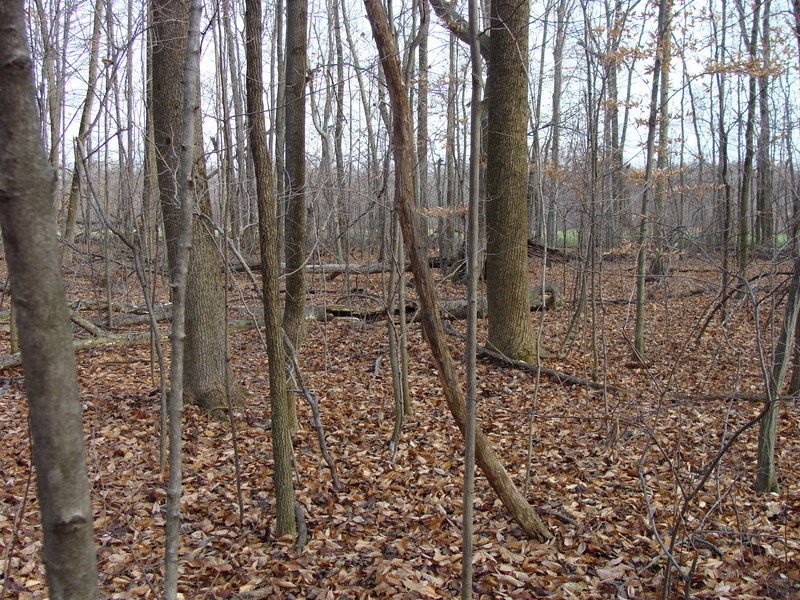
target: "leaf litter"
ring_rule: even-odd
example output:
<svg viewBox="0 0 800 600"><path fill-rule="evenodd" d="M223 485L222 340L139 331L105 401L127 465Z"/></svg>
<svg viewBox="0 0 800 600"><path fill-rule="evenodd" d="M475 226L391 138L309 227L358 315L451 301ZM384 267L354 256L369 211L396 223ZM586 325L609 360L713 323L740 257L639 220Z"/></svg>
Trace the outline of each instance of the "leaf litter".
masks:
<svg viewBox="0 0 800 600"><path fill-rule="evenodd" d="M738 298L724 327L716 319L697 341L698 327L714 307L716 281L699 279L696 271L673 276L648 306L648 364L631 363L632 305L624 301L597 303L583 314L564 353L546 362L548 367L626 388L627 394L569 385L482 359L478 364L479 419L518 486L524 487L529 443L532 453L528 497L555 535L545 544L525 539L479 473L475 497L475 598L660 598L666 581L666 547L683 575L671 572L670 598L688 591L692 598L800 598L800 421L796 399L783 402L776 456L783 492L764 496L753 494L757 427L744 432L699 491L695 489L722 443L760 411L764 384L757 358L760 347L769 349L780 328L782 308L771 291L776 276L757 289L759 305ZM388 445L394 420L385 323L335 320L308 323L308 337L298 358L307 384L318 395L329 448L338 468L343 489L335 491L304 402L298 402L301 430L295 438L297 497L306 515L309 539L303 550L274 535L267 362L255 332L231 336L232 364L249 397L236 413L245 512L240 523L229 424L187 406L184 427L184 484L180 592L184 598L401 599L457 597L461 563L462 441L443 400L433 362L417 326L410 325L409 346L413 414L407 417L394 463ZM102 594L109 598L156 598L161 592L166 475L158 472L158 385L151 377L149 349L136 346L85 351L78 359ZM6 482L0 500L4 586L8 597L46 598L22 378L8 371L3 401L0 469ZM614 262L602 273L602 298L626 300L633 282L630 262ZM545 314L541 345L555 351L568 331L575 303ZM570 264L550 268L547 275L565 288L575 275ZM459 287L447 282L439 287L443 296L458 297ZM450 338L455 358L463 363L462 341ZM378 291L378 279L361 279L363 287ZM700 295L680 295L701 285L708 288Z"/></svg>

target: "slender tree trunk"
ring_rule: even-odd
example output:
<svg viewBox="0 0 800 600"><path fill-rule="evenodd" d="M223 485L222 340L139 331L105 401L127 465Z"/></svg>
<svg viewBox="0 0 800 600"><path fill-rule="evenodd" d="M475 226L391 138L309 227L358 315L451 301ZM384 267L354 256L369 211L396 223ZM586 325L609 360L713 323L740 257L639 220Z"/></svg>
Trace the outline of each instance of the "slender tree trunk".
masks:
<svg viewBox="0 0 800 600"><path fill-rule="evenodd" d="M25 27L24 3L20 0L0 2L0 22L4 26L0 39L0 94L6 103L0 115L0 224L18 325L33 446L33 455L43 534L43 556L50 598L57 600L90 600L98 597L92 509L87 475L81 410L65 291L60 267L52 205L55 177L41 142L32 67Z"/></svg>
<svg viewBox="0 0 800 600"><path fill-rule="evenodd" d="M428 193L428 172L429 168L428 149L428 97L429 93L428 86L428 74L429 68L428 47L429 11L428 0L418 0L421 16L420 35L420 41L418 49L418 83L417 106L417 168L419 185L417 189L418 207L426 210L429 204ZM423 222L427 222L427 218L423 218ZM425 233L427 238L427 226Z"/></svg>
<svg viewBox="0 0 800 600"><path fill-rule="evenodd" d="M657 156L656 162L654 198L655 218L653 222L651 234L654 242L654 251L651 260L650 272L654 275L665 275L662 251L665 245L663 223L665 216L665 205L667 190L669 151L669 119L670 75L672 46L671 42L672 32L671 22L672 18L671 0L666 1L665 31L659 38L660 77Z"/></svg>
<svg viewBox="0 0 800 600"><path fill-rule="evenodd" d="M276 215L278 227L278 248L279 256L284 256L285 244L286 192L286 171L285 156L286 134L286 71L284 29L285 4L284 0L275 0L275 18L274 31L275 42L274 53L277 71L277 77L275 115L275 184L277 199L277 211Z"/></svg>
<svg viewBox="0 0 800 600"><path fill-rule="evenodd" d="M754 170L753 165L756 152L755 133L755 126L757 103L757 90L758 76L752 72L749 76L747 111L744 145L745 150L740 187L738 221L737 256L740 269L744 270L750 258L751 241L750 236L750 205L753 188ZM757 50L760 21L760 12L762 0L754 0L753 21L749 37L745 36L750 58L754 63L757 58ZM744 34L744 13L740 10L741 25Z"/></svg>
<svg viewBox="0 0 800 600"><path fill-rule="evenodd" d="M795 267L786 302L785 314L779 338L774 351L771 377L767 387L767 404L760 422L757 459L757 473L755 485L756 492L761 493L779 492L779 488L775 466L775 450L779 403L779 398L792 353L800 308L800 259L795 259Z"/></svg>
<svg viewBox="0 0 800 600"><path fill-rule="evenodd" d="M636 308L634 342L634 355L636 359L642 361L646 361L645 346L645 308L644 304L647 248L651 232L649 225L650 197L653 186L653 157L655 153L655 143L660 103L660 96L659 92L662 73L662 44L668 44L667 33L669 29L669 16L671 12L671 0L659 0L659 10L656 54L653 71L653 80L651 91L646 152L645 180L642 195L642 211L639 233L639 248L637 256L636 293Z"/></svg>
<svg viewBox="0 0 800 600"><path fill-rule="evenodd" d="M482 63L478 38L478 11L477 0L469 0L470 41L472 77L470 132L470 173L467 238L467 299L468 311L466 357L467 386L466 384L464 435L465 442L464 461L463 519L462 548L462 600L471 600L473 576L473 549L474 511L473 502L474 494L477 389L476 363L477 351L477 285L481 271L479 263L479 223L480 201L482 78Z"/></svg>
<svg viewBox="0 0 800 600"><path fill-rule="evenodd" d="M457 186L455 153L456 135L456 68L457 56L455 35L451 33L449 43L449 69L447 93L446 127L445 174L446 180L445 205L449 212L455 210L457 198ZM452 257L456 254L456 237L457 227L452 217L444 217L441 224L444 228L444 248L440 248L440 252L442 261Z"/></svg>
<svg viewBox="0 0 800 600"><path fill-rule="evenodd" d="M768 71L771 65L771 44L770 25L771 0L764 0L762 28L762 62L761 72L758 78L759 93L758 97L759 119L759 128L756 170L757 187L756 192L756 242L760 245L774 245L773 235L774 221L772 206L772 173L770 156L771 134L769 107L770 76Z"/></svg>
<svg viewBox="0 0 800 600"><path fill-rule="evenodd" d="M337 247L341 262L347 264L350 260L349 205L349 194L345 190L345 174L343 145L344 139L345 114L344 109L345 78L344 71L344 53L340 22L340 0L332 0L334 20L334 38L336 61L336 114L334 128L334 147L336 170L335 180L336 184L336 215L338 226L338 234ZM350 290L349 274L345 273L343 286L345 290Z"/></svg>
<svg viewBox="0 0 800 600"><path fill-rule="evenodd" d="M567 0L559 0L556 15L556 35L553 50L553 95L551 124L552 128L552 136L550 164L554 174L552 192L548 200L546 212L546 237L548 246L554 244L556 239L556 212L560 187L559 168L560 170L561 108L563 77L563 54L566 36L568 4Z"/></svg>
<svg viewBox="0 0 800 600"><path fill-rule="evenodd" d="M289 411L290 403L286 385L286 372L280 318L280 293L279 282L280 268L278 256L277 236L276 201L273 190L272 167L267 147L262 92L263 85L262 66L262 37L261 0L246 0L245 24L246 30L246 56L247 70L246 89L249 118L249 139L256 171L256 185L259 213L260 250L262 263L264 311L269 364L270 396L274 465L273 479L276 498L276 531L278 535L296 535L296 530L292 462L291 421Z"/></svg>
<svg viewBox="0 0 800 600"><path fill-rule="evenodd" d="M199 94L200 74L200 19L202 11L202 0L189 0L186 27L186 40L183 54L182 101L181 125L179 142L180 154L175 176L177 213L176 217L177 233L172 281L173 287L173 310L171 344L171 376L169 405L169 467L166 514L164 566L164 600L174 600L177 596L179 566L182 484L182 418L186 388L184 375L186 362L188 302L188 284L193 236L193 216L196 178L192 176L195 169L196 133L197 122L200 118Z"/></svg>
<svg viewBox="0 0 800 600"><path fill-rule="evenodd" d="M90 132L93 103L96 93L96 86L98 73L99 47L102 19L102 15L104 0L95 0L94 7L93 27L91 44L87 91L81 114L76 144L83 144ZM76 227L80 189L80 184L78 162L81 153L77 147L74 150L75 162L67 205L67 215L64 233L64 237L69 244L74 243L76 231Z"/></svg>

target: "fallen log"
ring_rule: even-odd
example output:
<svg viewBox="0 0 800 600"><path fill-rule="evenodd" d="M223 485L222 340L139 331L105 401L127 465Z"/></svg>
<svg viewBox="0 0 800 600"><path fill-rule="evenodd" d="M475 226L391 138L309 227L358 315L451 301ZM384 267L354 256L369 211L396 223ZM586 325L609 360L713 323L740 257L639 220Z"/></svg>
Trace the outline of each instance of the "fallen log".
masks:
<svg viewBox="0 0 800 600"><path fill-rule="evenodd" d="M546 257L549 264L550 263L564 263L568 262L574 258L574 254L563 251L540 243L534 240L529 239L527 245L527 253L529 258L540 257Z"/></svg>
<svg viewBox="0 0 800 600"><path fill-rule="evenodd" d="M562 304L563 300L558 286L554 284L547 284L543 287L538 285L529 287L529 306L530 310L552 309ZM444 319L454 319L458 320L467 318L467 305L466 300L455 300L451 301L439 301L438 305ZM477 313L478 318L486 318L488 314L486 296L478 296Z"/></svg>
<svg viewBox="0 0 800 600"><path fill-rule="evenodd" d="M345 273L360 275L372 274L376 273L387 272L395 267L390 263L350 264L343 264L334 263L330 264L306 265L303 269L306 274L323 274L327 279L332 280ZM256 260L254 261L249 261L245 264L239 262L231 263L230 268L234 271L238 272L250 270L254 271L262 269L260 261ZM407 263L403 269L407 272L410 268ZM285 265L282 265L282 269L285 269Z"/></svg>
<svg viewBox="0 0 800 600"><path fill-rule="evenodd" d="M149 331L138 332L94 337L73 341L73 349L75 353L99 347L121 345L138 345L149 344L151 341L151 336ZM0 371L19 366L21 365L21 353L14 353L0 358ZM159 341L165 341L169 339L169 332L159 332Z"/></svg>
<svg viewBox="0 0 800 600"><path fill-rule="evenodd" d="M151 331L145 331L99 336L73 341L73 349L75 353L101 347L143 345L151 343ZM263 326L263 316L259 315L254 318L230 320L228 328L229 333L235 333L255 328L257 326ZM20 352L0 357L0 372L21 365L21 357ZM159 330L158 337L160 342L168 341L170 336L168 331Z"/></svg>

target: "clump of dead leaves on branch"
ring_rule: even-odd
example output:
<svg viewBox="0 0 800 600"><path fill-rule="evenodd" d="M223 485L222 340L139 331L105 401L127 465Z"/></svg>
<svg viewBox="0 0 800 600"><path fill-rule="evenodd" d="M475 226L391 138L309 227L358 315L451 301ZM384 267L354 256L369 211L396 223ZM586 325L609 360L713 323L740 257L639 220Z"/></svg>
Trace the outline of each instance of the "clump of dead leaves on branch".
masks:
<svg viewBox="0 0 800 600"><path fill-rule="evenodd" d="M481 360L478 374L480 419L517 484L524 487L529 439L532 451L528 496L555 535L548 544L526 540L480 476L476 486L476 598L661 598L670 548L672 597L715 598L800 598L800 427L796 400L785 401L780 423L777 456L783 493L761 497L752 493L757 429L748 429L722 458L703 489L695 488L722 444L762 408L757 396L765 390L756 356L756 318L764 347L770 348L783 313L772 315L769 296L756 308L744 298L732 299L730 320L722 328L716 319L698 340L697 331L716 300L716 272L695 264L656 285L648 307L648 365L631 362L633 266L627 261L605 263L593 310L585 310L561 356L547 360L547 367L625 388L627 393L561 384L549 377ZM246 406L236 410L244 504L243 521L238 512L231 434L227 423L188 407L185 420L185 464L181 592L185 598L385 599L449 598L459 594L462 442L441 397L433 362L415 324L409 334L413 415L406 420L394 463L387 448L394 420L385 323L338 320L311 323L300 360L306 383L317 395L329 446L343 486L335 491L304 402L299 402L302 429L296 437L297 495L307 519L308 543L301 549L272 535L273 508L266 356L253 331L232 335L231 351L238 378L250 394ZM90 350L78 355L102 591L109 598L160 597L166 481L157 468L158 385L152 379L147 346ZM18 372L6 371L1 409L0 469L5 482L0 499L3 595L20 599L46 597L22 380ZM542 346L556 351L570 327L574 302L544 316ZM568 301L575 267L568 263L548 269L548 280L561 285ZM358 278L360 301L380 292L378 275ZM320 292L337 284L313 277L309 286ZM449 282L439 288L443 296L458 296L458 288ZM451 337L457 358L463 362L460 339ZM342 292L330 289L325 295L332 302ZM762 292L781 278L762 282Z"/></svg>

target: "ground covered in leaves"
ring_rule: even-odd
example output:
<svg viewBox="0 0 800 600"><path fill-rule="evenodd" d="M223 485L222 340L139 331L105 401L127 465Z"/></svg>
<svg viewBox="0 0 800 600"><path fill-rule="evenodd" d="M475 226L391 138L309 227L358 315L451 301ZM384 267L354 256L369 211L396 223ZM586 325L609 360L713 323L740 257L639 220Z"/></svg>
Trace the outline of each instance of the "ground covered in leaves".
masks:
<svg viewBox="0 0 800 600"><path fill-rule="evenodd" d="M633 261L623 254L598 263L581 302L579 268L572 262L548 267L546 280L560 285L567 303L542 317L541 346L555 354L544 366L625 389L620 391L561 383L552 377L481 360L478 366L479 418L505 464L555 536L547 544L525 539L479 473L476 489L475 589L477 598L624 598L665 597L722 598L800 598L800 410L794 397L782 402L776 455L783 492L762 497L752 493L758 426L738 431L760 413L772 346L780 330L789 264L765 265L747 292L730 298L726 323L716 314L701 328L719 302L719 270L701 260L675 260L671 276L649 284L647 364L631 360ZM446 598L458 596L461 562L462 442L444 403L433 362L417 325L410 326L409 345L413 414L406 418L394 460L388 446L394 422L386 322L337 320L311 323L299 360L307 386L317 395L329 447L341 479L341 489L334 489L305 403L299 400L301 428L295 439L298 499L304 510L309 539L303 549L274 536L267 362L258 334L252 330L230 336L236 376L250 395L235 413L242 507L239 511L231 425L188 406L186 413L181 593L185 598L388 599ZM146 346L98 348L78 355L102 591L109 598L160 598L166 478L158 469L159 388ZM0 467L5 484L0 499L2 597L42 598L46 596L22 377L14 369L3 372ZM310 279L310 303L354 301L379 304L381 278L350 280L358 295L343 299L340 280ZM245 281L231 288L232 317L242 318L236 307L258 304ZM92 297L89 280L74 272L68 279L71 297ZM132 278L117 282L114 292L125 302L139 302ZM457 298L463 288L449 282L440 286L441 295ZM463 363L463 341L449 337L456 359ZM102 325L102 311L81 313ZM7 324L1 349L8 354ZM722 457L719 450L738 435Z"/></svg>

